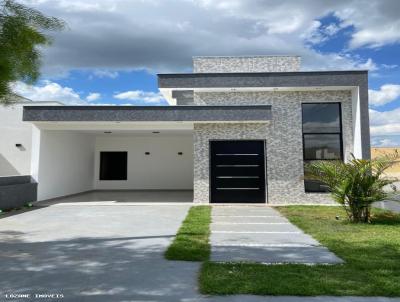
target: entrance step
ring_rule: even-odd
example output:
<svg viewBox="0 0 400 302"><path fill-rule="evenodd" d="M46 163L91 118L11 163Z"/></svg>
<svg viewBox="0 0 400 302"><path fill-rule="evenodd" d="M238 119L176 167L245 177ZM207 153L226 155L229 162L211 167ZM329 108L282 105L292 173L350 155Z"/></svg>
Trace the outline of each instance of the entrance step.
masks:
<svg viewBox="0 0 400 302"><path fill-rule="evenodd" d="M211 244L214 245L243 245L252 244L257 245L270 245L289 244L293 244L313 246L318 246L319 244L317 241L308 235L300 232L286 232L264 233L258 233L254 232L248 233L223 233L211 232Z"/></svg>
<svg viewBox="0 0 400 302"><path fill-rule="evenodd" d="M249 262L247 261L272 264L283 263L293 263L316 264L327 264L342 263L343 261L324 247L320 246L308 246L303 246L214 246L212 252L211 261L220 262Z"/></svg>
<svg viewBox="0 0 400 302"><path fill-rule="evenodd" d="M215 223L267 223L265 222L272 223L288 223L289 221L285 218L281 216L272 216L272 214L268 216L253 216L245 216L241 215L229 216L217 216L213 215L212 218L212 222Z"/></svg>
<svg viewBox="0 0 400 302"><path fill-rule="evenodd" d="M226 232L253 232L257 233L262 232L280 232L299 233L300 231L298 228L288 222L275 223L228 223L230 224L224 223L220 224L214 222L211 226L211 231L215 233Z"/></svg>
<svg viewBox="0 0 400 302"><path fill-rule="evenodd" d="M276 216L276 210L273 209L268 207L252 207L246 206L240 207L236 207L230 208L232 207L223 206L225 207L213 207L213 216Z"/></svg>

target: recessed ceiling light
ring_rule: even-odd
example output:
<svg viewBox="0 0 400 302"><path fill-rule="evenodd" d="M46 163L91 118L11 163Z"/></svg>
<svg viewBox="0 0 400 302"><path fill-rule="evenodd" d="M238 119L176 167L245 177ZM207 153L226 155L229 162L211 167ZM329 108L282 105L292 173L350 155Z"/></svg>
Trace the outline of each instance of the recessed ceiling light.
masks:
<svg viewBox="0 0 400 302"><path fill-rule="evenodd" d="M159 134L161 132L157 131L154 131L151 133L155 134Z"/></svg>
<svg viewBox="0 0 400 302"><path fill-rule="evenodd" d="M105 134L111 134L113 132L109 131L104 131Z"/></svg>

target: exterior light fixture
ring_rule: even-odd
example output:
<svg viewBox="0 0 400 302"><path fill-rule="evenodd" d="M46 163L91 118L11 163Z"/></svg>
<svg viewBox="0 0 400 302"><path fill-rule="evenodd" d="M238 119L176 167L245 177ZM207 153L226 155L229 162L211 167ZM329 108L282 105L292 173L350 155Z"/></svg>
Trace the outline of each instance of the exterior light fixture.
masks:
<svg viewBox="0 0 400 302"><path fill-rule="evenodd" d="M111 131L104 131L105 134L111 134L113 132Z"/></svg>

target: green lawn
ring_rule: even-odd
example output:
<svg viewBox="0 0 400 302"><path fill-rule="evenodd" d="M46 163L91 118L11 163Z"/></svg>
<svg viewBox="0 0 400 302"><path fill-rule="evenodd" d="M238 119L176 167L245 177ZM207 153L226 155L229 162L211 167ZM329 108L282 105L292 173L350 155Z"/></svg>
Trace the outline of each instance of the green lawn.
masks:
<svg viewBox="0 0 400 302"><path fill-rule="evenodd" d="M305 296L322 295L393 296L400 296L400 215L378 210L373 211L373 219L371 224L351 224L346 221L344 211L338 207L314 206L287 206L278 209L294 223L346 261L343 265L278 265L244 264L220 264L209 262L203 264L199 279L200 283L200 289L203 294L215 294L219 295L234 294L285 295L301 295ZM341 216L339 220L334 219L336 215Z"/></svg>
<svg viewBox="0 0 400 302"><path fill-rule="evenodd" d="M211 221L211 206L195 206L190 209L188 214L178 232L174 240L165 253L165 257L169 260L201 261L209 260L210 250L210 246L208 240L210 232L209 226Z"/></svg>

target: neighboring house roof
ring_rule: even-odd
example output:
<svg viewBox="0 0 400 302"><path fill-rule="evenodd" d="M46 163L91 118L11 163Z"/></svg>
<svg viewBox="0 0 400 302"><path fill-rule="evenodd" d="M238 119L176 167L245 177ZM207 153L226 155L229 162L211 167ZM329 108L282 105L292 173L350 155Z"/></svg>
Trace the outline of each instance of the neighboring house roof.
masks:
<svg viewBox="0 0 400 302"><path fill-rule="evenodd" d="M29 106L54 106L52 105L61 106L65 106L64 103L57 101L33 101L30 103L26 105Z"/></svg>
<svg viewBox="0 0 400 302"><path fill-rule="evenodd" d="M61 102L57 101L34 101L32 100L16 94L12 94L9 98L12 102L12 104L22 104L37 105L41 105L45 104L54 105L54 104L61 105L65 105Z"/></svg>
<svg viewBox="0 0 400 302"><path fill-rule="evenodd" d="M5 98L9 99L7 100L12 102L10 103L29 103L33 102L33 101L29 99L19 95L12 93Z"/></svg>

